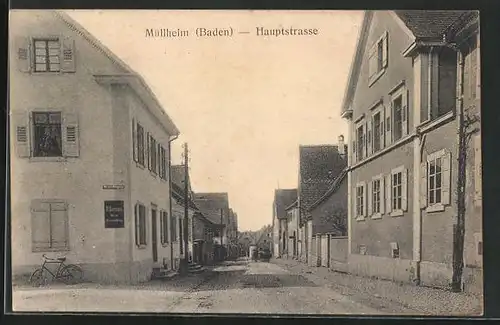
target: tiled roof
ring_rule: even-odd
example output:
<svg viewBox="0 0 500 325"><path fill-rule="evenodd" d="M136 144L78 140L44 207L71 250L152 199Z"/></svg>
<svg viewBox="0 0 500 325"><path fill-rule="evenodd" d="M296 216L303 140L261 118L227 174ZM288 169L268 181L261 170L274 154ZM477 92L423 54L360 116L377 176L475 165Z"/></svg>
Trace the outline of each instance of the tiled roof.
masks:
<svg viewBox="0 0 500 325"><path fill-rule="evenodd" d="M274 200L276 207L276 216L279 218L286 218L286 208L296 201L297 199L297 189L279 189L275 190L275 196Z"/></svg>
<svg viewBox="0 0 500 325"><path fill-rule="evenodd" d="M300 160L299 164L300 176L300 188L299 197L301 209L308 210L312 204L324 195L330 188L333 182L347 165L346 159L339 153L337 145L321 145L317 146L300 146Z"/></svg>
<svg viewBox="0 0 500 325"><path fill-rule="evenodd" d="M341 183L345 178L347 175L348 169L344 168L337 178L335 180L331 185L329 189L327 190L323 196L322 196L312 204L310 208L313 209L317 207L319 205L334 193L339 187Z"/></svg>
<svg viewBox="0 0 500 325"><path fill-rule="evenodd" d="M204 216L212 222L217 224L221 224L221 209L223 212L223 219L222 223L226 225L230 214L229 206L228 193L194 193L194 200L197 206Z"/></svg>
<svg viewBox="0 0 500 325"><path fill-rule="evenodd" d="M470 13L470 11L460 10L395 10L396 14L417 38L442 38L443 35L452 24L459 19L462 15Z"/></svg>

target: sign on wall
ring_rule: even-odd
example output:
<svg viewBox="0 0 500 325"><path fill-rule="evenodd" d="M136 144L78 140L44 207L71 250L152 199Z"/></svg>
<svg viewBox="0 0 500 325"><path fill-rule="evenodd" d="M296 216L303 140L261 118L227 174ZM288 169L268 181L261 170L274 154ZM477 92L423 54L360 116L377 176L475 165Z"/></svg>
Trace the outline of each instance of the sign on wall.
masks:
<svg viewBox="0 0 500 325"><path fill-rule="evenodd" d="M124 201L118 200L114 200L110 201L104 201L105 223L105 228L124 228Z"/></svg>

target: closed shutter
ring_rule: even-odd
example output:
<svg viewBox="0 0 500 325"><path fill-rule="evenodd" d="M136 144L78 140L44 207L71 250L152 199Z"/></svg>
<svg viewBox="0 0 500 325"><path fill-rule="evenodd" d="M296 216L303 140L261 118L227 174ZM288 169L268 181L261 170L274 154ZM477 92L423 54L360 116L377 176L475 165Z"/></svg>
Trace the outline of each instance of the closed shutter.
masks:
<svg viewBox="0 0 500 325"><path fill-rule="evenodd" d="M51 212L50 216L51 230L51 247L54 249L64 249L68 247L68 236L67 232L68 228L67 211L66 204L62 202L56 203L50 203Z"/></svg>
<svg viewBox="0 0 500 325"><path fill-rule="evenodd" d="M408 134L408 121L409 103L409 95L408 97L409 92L407 91L403 91L402 96L402 106L401 110L402 130L402 136L404 136Z"/></svg>
<svg viewBox="0 0 500 325"><path fill-rule="evenodd" d="M363 195L363 207L362 216L365 217L367 216L367 192L366 183L364 182L362 183Z"/></svg>
<svg viewBox="0 0 500 325"><path fill-rule="evenodd" d="M451 172L451 154L450 152L446 152L442 158L442 204L445 205L449 205L451 197L450 198Z"/></svg>
<svg viewBox="0 0 500 325"><path fill-rule="evenodd" d="M390 174L388 175L386 175L386 179L385 183L386 189L385 196L386 194L386 207L387 213L390 213L392 210L392 200L391 202L392 194L392 175Z"/></svg>
<svg viewBox="0 0 500 325"><path fill-rule="evenodd" d="M32 55L31 52L31 41L29 37L15 37L13 46L14 45L15 54L11 59L16 61L16 64L19 71L24 72L30 72L31 70ZM10 63L13 64L13 62Z"/></svg>
<svg viewBox="0 0 500 325"><path fill-rule="evenodd" d="M132 138L133 154L133 158L134 162L138 162L138 150L137 145L138 147L137 134L137 126L136 121L133 117L132 122Z"/></svg>
<svg viewBox="0 0 500 325"><path fill-rule="evenodd" d="M50 204L38 200L34 200L31 207L32 219L31 225L32 245L32 251L42 251L50 248Z"/></svg>
<svg viewBox="0 0 500 325"><path fill-rule="evenodd" d="M482 160L481 139L481 135L479 131L474 137L474 190L475 202L478 207L481 203L482 199Z"/></svg>
<svg viewBox="0 0 500 325"><path fill-rule="evenodd" d="M15 113L11 115L11 126L15 133L14 135L14 141L10 144L15 143L16 151L18 156L22 158L30 157L31 150L30 147L30 118L28 114L24 113Z"/></svg>
<svg viewBox="0 0 500 325"><path fill-rule="evenodd" d="M383 44L382 49L383 47L382 54L382 64L383 68L386 68L388 65L388 49L389 51L388 44L388 32L385 32L385 34L382 40Z"/></svg>
<svg viewBox="0 0 500 325"><path fill-rule="evenodd" d="M74 72L76 71L75 56L75 44L74 39L73 39L69 37L65 37L62 39L61 54L61 71L64 72L69 73Z"/></svg>
<svg viewBox="0 0 500 325"><path fill-rule="evenodd" d="M372 210L373 203L372 196L373 190L372 185L373 187L373 183L371 180L369 183L368 181L367 194L367 199L368 205L367 207L368 215L372 215L373 213L373 208Z"/></svg>
<svg viewBox="0 0 500 325"><path fill-rule="evenodd" d="M385 209L384 208L386 204L385 201L385 190L386 192L385 185L385 178L382 176L381 175L380 182L380 214L384 214L385 213Z"/></svg>
<svg viewBox="0 0 500 325"><path fill-rule="evenodd" d="M352 204L354 213L353 214L354 218L355 218L359 217L358 210L358 190L359 184L354 187L354 194L352 197Z"/></svg>
<svg viewBox="0 0 500 325"><path fill-rule="evenodd" d="M63 135L63 155L66 157L79 157L79 136L78 117L76 113L64 113L63 118L62 137Z"/></svg>
<svg viewBox="0 0 500 325"><path fill-rule="evenodd" d="M160 211L160 240L163 245L165 242L164 224L164 211Z"/></svg>
<svg viewBox="0 0 500 325"><path fill-rule="evenodd" d="M385 125L386 129L385 136L386 146L389 146L392 142L392 114L391 116L392 108L392 100L391 103L389 105L385 106Z"/></svg>
<svg viewBox="0 0 500 325"><path fill-rule="evenodd" d="M407 184L408 180L408 170L405 168L402 172L401 174L402 178L402 209L403 211L407 211L408 209L408 188Z"/></svg>
<svg viewBox="0 0 500 325"><path fill-rule="evenodd" d="M421 181L420 184L420 208L422 209L426 207L427 205L428 198L427 193L428 193L427 180L427 162L422 162L420 166L421 171L420 172Z"/></svg>

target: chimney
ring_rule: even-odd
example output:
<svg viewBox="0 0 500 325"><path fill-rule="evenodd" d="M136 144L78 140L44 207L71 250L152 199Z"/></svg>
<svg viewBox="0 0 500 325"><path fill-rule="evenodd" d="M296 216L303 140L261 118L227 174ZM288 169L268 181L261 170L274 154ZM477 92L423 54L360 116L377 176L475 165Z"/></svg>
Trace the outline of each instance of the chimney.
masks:
<svg viewBox="0 0 500 325"><path fill-rule="evenodd" d="M338 140L338 151L340 155L344 156L346 153L344 141L344 137L343 135L339 135Z"/></svg>

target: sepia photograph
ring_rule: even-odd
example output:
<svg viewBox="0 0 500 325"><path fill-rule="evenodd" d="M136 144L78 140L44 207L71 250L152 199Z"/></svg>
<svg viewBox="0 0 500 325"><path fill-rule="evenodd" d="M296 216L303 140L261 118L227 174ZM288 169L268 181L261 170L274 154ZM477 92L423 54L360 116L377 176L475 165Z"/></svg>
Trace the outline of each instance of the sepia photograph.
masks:
<svg viewBox="0 0 500 325"><path fill-rule="evenodd" d="M206 314L483 316L483 225L482 196L480 11L444 10L10 10L8 50L10 195L7 218L10 229L10 287L13 312Z"/></svg>

